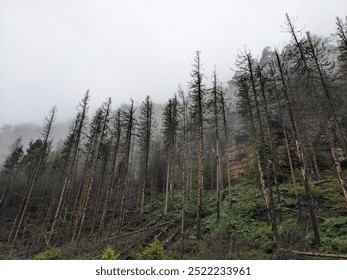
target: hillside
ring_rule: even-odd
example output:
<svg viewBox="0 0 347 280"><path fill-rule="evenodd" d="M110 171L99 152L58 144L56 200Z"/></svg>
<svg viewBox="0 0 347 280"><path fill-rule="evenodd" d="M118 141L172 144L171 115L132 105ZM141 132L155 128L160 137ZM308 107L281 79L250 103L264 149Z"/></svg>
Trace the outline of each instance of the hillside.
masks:
<svg viewBox="0 0 347 280"><path fill-rule="evenodd" d="M156 105L149 94L139 105L133 99L119 107L114 108L113 97L109 97L93 112L89 112L92 95L88 89L76 107L76 113L63 140L55 147L54 133L57 110L56 106L51 108L35 138L26 145L21 136L14 140L0 170L0 255L2 259L54 258L73 259L119 258L124 259L251 259L346 258L347 248L347 132L347 79L347 19L336 19L336 30L330 39L296 29L294 20L286 13L285 24L290 41L281 50L265 47L260 59L254 58L249 50L239 51L235 63L237 69L227 89L221 85L215 68L210 79L206 79L200 50L195 52L187 93L179 85L176 93L162 106Z"/></svg>

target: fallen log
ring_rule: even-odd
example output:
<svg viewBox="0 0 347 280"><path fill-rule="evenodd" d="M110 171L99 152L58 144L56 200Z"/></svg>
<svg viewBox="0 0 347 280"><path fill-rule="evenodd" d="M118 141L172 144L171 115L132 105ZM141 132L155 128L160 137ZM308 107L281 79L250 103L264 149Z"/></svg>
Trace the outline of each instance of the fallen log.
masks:
<svg viewBox="0 0 347 280"><path fill-rule="evenodd" d="M158 238L168 230L168 226L167 226L159 232L155 237L156 238Z"/></svg>
<svg viewBox="0 0 347 280"><path fill-rule="evenodd" d="M164 244L168 244L178 233L178 231L177 231L174 233L164 241Z"/></svg>
<svg viewBox="0 0 347 280"><path fill-rule="evenodd" d="M329 179L325 180L313 181L312 184L317 185L323 184L326 183L334 182L338 182L338 179Z"/></svg>
<svg viewBox="0 0 347 280"><path fill-rule="evenodd" d="M347 259L347 255L339 254L320 253L316 252L312 252L294 251L290 251L291 253L299 255L309 256L313 256L329 258L338 259Z"/></svg>
<svg viewBox="0 0 347 280"><path fill-rule="evenodd" d="M117 235L109 237L107 238L110 240L114 239L131 235L139 233L155 228L163 226L177 221L173 220L170 220L172 221L165 222L157 225L155 225L145 228L143 228L139 230L131 232L126 233L121 235Z"/></svg>
<svg viewBox="0 0 347 280"><path fill-rule="evenodd" d="M299 213L299 211L297 210L286 207L281 207L281 209L283 209L297 213ZM316 218L323 220L327 220L328 219L320 216L318 216L316 214ZM308 216L310 215L306 214L304 215Z"/></svg>

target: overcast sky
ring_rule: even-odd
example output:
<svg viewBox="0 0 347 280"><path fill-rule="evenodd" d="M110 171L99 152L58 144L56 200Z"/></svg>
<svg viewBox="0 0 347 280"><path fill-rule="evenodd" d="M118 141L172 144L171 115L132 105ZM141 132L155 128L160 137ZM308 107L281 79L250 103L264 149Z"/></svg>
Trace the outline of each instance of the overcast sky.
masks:
<svg viewBox="0 0 347 280"><path fill-rule="evenodd" d="M91 111L100 105L108 96L112 97L114 106L127 102L131 97L139 103L149 94L154 102L163 103L176 92L179 83L185 90L190 79L191 66L196 50L200 50L206 77L210 78L215 64L220 81L224 83L231 79L235 56L238 50L248 46L254 56L260 56L264 46L279 47L289 40L289 35L284 33L282 28L287 11L291 17L298 17L297 25L320 35L328 35L335 30L335 16L344 18L347 14L347 0L318 1L314 0L237 0L83 0L0 0L0 125L30 122L41 123L51 107L56 104L58 108L58 121L64 121L75 116L75 107L87 88L91 91Z"/></svg>

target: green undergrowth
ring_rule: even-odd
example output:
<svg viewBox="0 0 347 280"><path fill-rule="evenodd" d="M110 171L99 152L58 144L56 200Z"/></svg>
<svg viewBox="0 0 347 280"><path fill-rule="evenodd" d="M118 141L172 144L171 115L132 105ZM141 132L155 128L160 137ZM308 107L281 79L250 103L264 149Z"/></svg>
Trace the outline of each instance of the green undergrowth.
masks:
<svg viewBox="0 0 347 280"><path fill-rule="evenodd" d="M320 251L327 253L343 253L341 254L347 253L347 216L338 216L336 217L332 217L327 219L319 225L319 230L321 234L321 244ZM306 237L306 242L312 246L314 240L312 231Z"/></svg>
<svg viewBox="0 0 347 280"><path fill-rule="evenodd" d="M301 206L301 212L299 211L298 204L293 187L289 182L279 186L281 201L281 222L277 211L278 240L276 244L272 238L272 229L268 222L261 191L251 180L243 179L233 183L231 193L232 203L230 208L227 188L221 190L220 213L220 219L217 221L216 208L216 194L214 190L205 189L203 195L201 230L203 235L199 241L196 237L197 218L197 190L193 189L186 192L185 203L185 222L183 241L181 236L182 191L177 189L174 191L173 204L169 206L166 214L164 198L146 205L144 214L139 227L144 228L164 224L165 226L117 240L113 240L93 238L84 240L83 246L65 249L53 248L36 255L35 259L54 259L58 258L71 259L209 259L300 259L305 257L296 255L291 251L316 251L314 247L306 195L303 187L298 180L298 189ZM318 184L311 181L311 189L315 202L315 210L317 214L322 245L319 250L322 253L347 254L347 220L344 201L341 192L333 178L328 177Z"/></svg>

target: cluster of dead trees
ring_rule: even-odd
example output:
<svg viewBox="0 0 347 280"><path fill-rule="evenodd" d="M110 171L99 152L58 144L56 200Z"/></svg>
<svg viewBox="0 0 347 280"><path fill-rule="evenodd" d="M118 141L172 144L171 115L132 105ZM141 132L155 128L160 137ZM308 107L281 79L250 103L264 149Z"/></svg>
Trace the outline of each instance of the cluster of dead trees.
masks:
<svg viewBox="0 0 347 280"><path fill-rule="evenodd" d="M220 220L220 205L222 189L228 196L229 207L233 206L230 153L234 137L233 122L226 91L218 80L215 69L211 79L205 78L200 52L196 52L187 94L179 87L177 93L162 108L161 121L155 118L155 108L149 95L138 108L133 101L117 109L112 108L111 98L107 99L89 120L88 107L90 95L88 90L77 108L77 113L66 138L61 145L52 149L51 131L54 123L56 111L53 107L43 126L41 138L31 142L25 153L20 138L12 146L1 171L0 217L8 226L0 233L8 245L9 254L27 239L26 246L37 248L71 242L78 244L82 236L121 236L124 225L136 219L140 224L149 204L163 198L165 214L174 206L177 189L181 194L181 229L182 247L185 230L187 200L196 201L197 208L195 222L197 239L202 237L201 223L203 216L203 194L205 188L214 189L216 194L216 221ZM316 245L320 244L314 201L310 188L310 181L320 178L321 169L317 157L316 144L328 147L344 197L347 203L347 188L341 164L347 150L343 104L343 93L346 89L347 59L347 20L337 19L333 45L323 38L308 33L304 35L296 30L293 20L287 16L286 23L291 40L281 51L265 49L259 62L246 50L238 55L237 62L238 69L233 80L239 100L239 107L246 120L251 135L250 140L254 154L258 182L263 196L268 220L272 227L273 241L278 239L277 222L281 220L281 200L278 173L280 168L279 149L284 146L293 190L296 195L298 208L301 212L303 195L298 192L298 180L295 170L300 170L305 191L305 200L308 204Z"/></svg>
<svg viewBox="0 0 347 280"><path fill-rule="evenodd" d="M320 246L320 239L315 210L315 203L311 193L310 182L321 178L319 162L317 158L318 148L330 151L330 160L334 165L342 193L347 204L347 187L341 164L346 159L347 147L346 135L344 130L346 119L342 119L346 113L344 106L346 99L345 95L346 87L347 22L337 18L336 23L337 27L334 36L335 42L312 34L308 32L304 33L296 29L294 20L286 15L286 30L290 36L290 42L280 51L266 48L260 61L253 58L250 52L246 50L238 54L237 61L238 70L233 80L239 97L239 105L249 122L256 159L258 180L261 188L268 215L268 220L271 224L274 242L278 239L277 227L276 222L281 220L281 199L279 190L278 171L279 157L278 147L281 145L285 147L288 165L290 169L292 187L297 199L297 206L300 211L302 205L301 196L298 192L298 186L295 170L300 169L305 191L305 201L307 202L316 246ZM279 133L281 137L275 135Z"/></svg>
<svg viewBox="0 0 347 280"><path fill-rule="evenodd" d="M29 240L30 246L49 246L69 241L78 244L82 236L87 234L115 236L120 234L125 223L139 218L140 224L149 202L153 202L163 196L165 200L165 214L173 207L176 189L182 190L182 234L184 233L185 203L187 198L197 200L197 236L201 238L202 198L206 168L204 164L204 136L208 134L213 135L215 156L211 151L210 156L215 158L216 172L212 171L217 189L216 213L219 219L219 200L221 185L221 175L219 127L223 124L226 139L227 133L227 111L225 95L214 71L212 87L206 90L199 51L194 60L188 96L180 87L174 97L169 100L162 110L161 128L154 117L154 106L149 95L137 108L133 101L114 111L109 97L94 114L90 120L88 116L89 91L87 91L77 108L77 114L63 143L53 149L51 135L56 113L55 107L51 110L42 130L42 137L30 143L25 153L20 138L15 141L2 169L1 208L8 217L8 229L4 233L11 253L22 240ZM228 185L231 186L231 176L228 171ZM227 153L226 142L224 138L223 150ZM205 133L204 128L210 131Z"/></svg>

